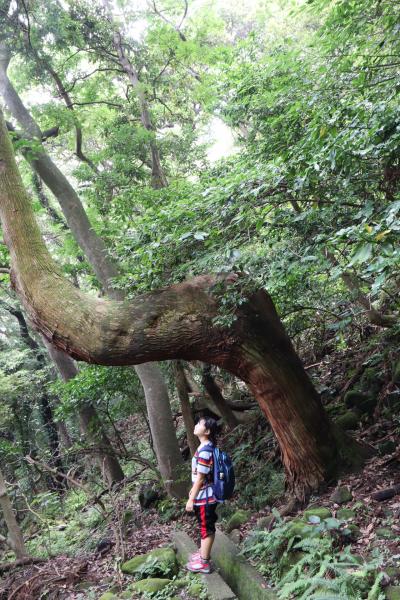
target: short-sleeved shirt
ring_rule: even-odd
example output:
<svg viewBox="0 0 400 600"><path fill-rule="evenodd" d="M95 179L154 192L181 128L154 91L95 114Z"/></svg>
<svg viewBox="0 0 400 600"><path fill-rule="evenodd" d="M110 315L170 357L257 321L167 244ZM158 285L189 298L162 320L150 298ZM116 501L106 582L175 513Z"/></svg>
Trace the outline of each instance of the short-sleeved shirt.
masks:
<svg viewBox="0 0 400 600"><path fill-rule="evenodd" d="M216 503L217 501L214 495L212 486L213 466L213 452L209 450L204 450L202 449L206 444L203 444L198 447L192 459L192 484L196 481L197 474L202 473L206 475L205 479L201 488L194 501L194 505L200 505L208 503ZM212 446L212 442L208 442L207 446Z"/></svg>

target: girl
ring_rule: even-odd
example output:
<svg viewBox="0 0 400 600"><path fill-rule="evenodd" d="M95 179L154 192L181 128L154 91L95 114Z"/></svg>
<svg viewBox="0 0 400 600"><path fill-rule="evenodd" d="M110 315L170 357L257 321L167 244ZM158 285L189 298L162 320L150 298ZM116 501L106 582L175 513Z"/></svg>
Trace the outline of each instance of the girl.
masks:
<svg viewBox="0 0 400 600"><path fill-rule="evenodd" d="M186 511L190 512L194 510L200 527L201 544L199 552L192 555L186 566L188 570L207 574L211 572L210 555L215 536L215 523L217 519L216 509L218 502L214 495L212 486L213 474L213 448L216 444L217 422L212 417L202 417L194 427L194 434L199 438L200 444L192 459L192 486L186 506Z"/></svg>

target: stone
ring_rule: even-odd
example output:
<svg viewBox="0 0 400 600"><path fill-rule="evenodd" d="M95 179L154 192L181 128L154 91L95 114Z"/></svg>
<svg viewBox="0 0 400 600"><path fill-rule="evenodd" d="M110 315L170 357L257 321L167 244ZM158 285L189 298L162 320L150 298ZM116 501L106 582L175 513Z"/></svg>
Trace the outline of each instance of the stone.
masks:
<svg viewBox="0 0 400 600"><path fill-rule="evenodd" d="M381 457L389 454L391 454L396 450L397 446L395 442L391 440L387 440L378 445L378 451Z"/></svg>
<svg viewBox="0 0 400 600"><path fill-rule="evenodd" d="M310 516L315 516L319 517L321 521L324 519L329 518L333 515L332 514L330 510L324 507L313 507L315 508L310 508L304 511L304 518L307 522Z"/></svg>
<svg viewBox="0 0 400 600"><path fill-rule="evenodd" d="M345 405L349 408L358 407L360 403L361 403L365 400L368 399L368 395L356 390L351 390L346 393L344 399Z"/></svg>
<svg viewBox="0 0 400 600"><path fill-rule="evenodd" d="M350 523L349 525L348 523L346 528L351 532L349 537L350 537L351 540L355 540L359 538L361 534L360 528L355 524L354 523Z"/></svg>
<svg viewBox="0 0 400 600"><path fill-rule="evenodd" d="M132 585L132 589L137 592L143 593L154 594L160 591L166 587L171 581L170 579L162 578L148 578L139 581Z"/></svg>
<svg viewBox="0 0 400 600"><path fill-rule="evenodd" d="M356 514L354 510L347 508L342 508L337 511L337 519L342 520L346 520L354 518Z"/></svg>
<svg viewBox="0 0 400 600"><path fill-rule="evenodd" d="M306 538L310 536L312 532L312 525L307 525L304 521L295 519L293 520L291 525L288 529L286 535L286 539L288 540L294 537L297 537L302 539Z"/></svg>
<svg viewBox="0 0 400 600"><path fill-rule="evenodd" d="M259 518L256 523L256 529L268 529L271 524L272 520L273 522L274 517L273 515L270 515Z"/></svg>
<svg viewBox="0 0 400 600"><path fill-rule="evenodd" d="M377 528L376 533L377 537L384 539L394 539L398 536L389 528Z"/></svg>
<svg viewBox="0 0 400 600"><path fill-rule="evenodd" d="M349 430L353 430L357 428L359 424L359 418L354 411L349 411L344 414L336 419L336 424L342 429L346 431Z"/></svg>
<svg viewBox="0 0 400 600"><path fill-rule="evenodd" d="M231 539L233 543L238 544L240 543L241 538L239 529L233 529L229 534L229 538Z"/></svg>
<svg viewBox="0 0 400 600"><path fill-rule="evenodd" d="M157 502L161 497L159 491L152 486L147 484L142 486L141 487L138 496L139 502L142 508L145 509L149 508Z"/></svg>
<svg viewBox="0 0 400 600"><path fill-rule="evenodd" d="M331 496L331 501L337 504L343 504L352 500L352 494L350 490L347 486L341 486L336 488Z"/></svg>
<svg viewBox="0 0 400 600"><path fill-rule="evenodd" d="M121 569L123 573L133 575L142 567L147 560L156 559L160 567L159 574L163 575L168 571L172 574L176 574L178 570L178 567L174 550L170 548L157 548L143 555L136 556L122 564ZM157 574L156 568L153 574Z"/></svg>
<svg viewBox="0 0 400 600"><path fill-rule="evenodd" d="M240 509L233 514L228 521L226 527L226 532L229 533L234 529L238 528L239 527L247 522L251 514L247 511L243 510Z"/></svg>
<svg viewBox="0 0 400 600"><path fill-rule="evenodd" d="M400 600L400 586L388 586L385 590L386 599L389 600Z"/></svg>

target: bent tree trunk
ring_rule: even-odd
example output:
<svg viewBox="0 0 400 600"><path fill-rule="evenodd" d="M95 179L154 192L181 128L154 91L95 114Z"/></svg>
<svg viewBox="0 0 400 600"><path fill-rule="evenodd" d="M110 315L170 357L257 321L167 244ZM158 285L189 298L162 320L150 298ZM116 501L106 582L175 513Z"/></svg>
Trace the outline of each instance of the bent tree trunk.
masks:
<svg viewBox="0 0 400 600"><path fill-rule="evenodd" d="M96 458L105 483L110 486L115 482L120 481L124 479L124 474L115 453L111 443L103 428L95 408L89 404L78 409L80 428L86 439L93 444L94 452ZM63 380L68 381L76 376L78 371L74 362L70 357L53 346L52 344L45 342L48 351L51 358L55 364Z"/></svg>
<svg viewBox="0 0 400 600"><path fill-rule="evenodd" d="M0 469L0 505L7 528L8 532L8 537L7 542L15 553L18 560L19 559L29 556L25 546L23 537L12 507L10 499L7 493L6 484L3 474Z"/></svg>
<svg viewBox="0 0 400 600"><path fill-rule="evenodd" d="M187 440L191 455L192 457L194 455L200 442L194 434L194 429L195 425L194 418L189 398L189 393L187 381L183 366L181 361L175 361L173 365L174 367L174 375L175 383L181 407L182 415L186 431Z"/></svg>
<svg viewBox="0 0 400 600"><path fill-rule="evenodd" d="M269 420L279 443L290 486L300 498L334 475L338 460L338 446L322 404L288 338L268 294L261 289L237 310L237 319L230 328L216 327L213 322L218 310L218 298L213 292L217 277L201 276L180 284L139 296L135 300L115 301L91 296L77 289L64 277L51 257L42 239L14 160L11 144L3 121L0 131L0 215L5 239L10 251L14 285L34 325L53 344L76 359L107 365L124 365L171 359L198 360L223 367L246 382Z"/></svg>
<svg viewBox="0 0 400 600"><path fill-rule="evenodd" d="M32 166L57 198L68 224L75 239L83 251L107 294L115 300L123 300L122 292L113 288L112 279L118 276L118 269L109 257L105 243L92 228L79 197L69 182L43 149L36 149L33 159L29 153ZM136 364L135 370L143 387L149 419L153 439L159 441L155 447L159 469L168 491L173 496L182 497L187 494L187 482L175 480L176 472L184 466L173 426L172 417L167 387L159 367L155 364ZM10 52L4 44L0 44L0 90L13 115L23 128L28 139L41 140L40 129L23 104L8 78L7 69L10 58ZM157 415L161 410L164 418L162 422ZM171 421L167 426L166 420Z"/></svg>

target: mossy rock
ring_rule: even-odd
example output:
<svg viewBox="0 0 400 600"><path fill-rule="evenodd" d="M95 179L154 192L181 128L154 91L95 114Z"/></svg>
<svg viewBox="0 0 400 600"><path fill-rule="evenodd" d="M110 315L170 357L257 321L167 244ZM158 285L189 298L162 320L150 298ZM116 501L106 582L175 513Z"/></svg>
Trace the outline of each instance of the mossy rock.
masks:
<svg viewBox="0 0 400 600"><path fill-rule="evenodd" d="M400 600L400 586L390 586L385 589L386 600Z"/></svg>
<svg viewBox="0 0 400 600"><path fill-rule="evenodd" d="M356 540L360 537L361 533L360 529L356 524L352 523L351 523L347 525L347 529L351 532L349 537L350 537L351 540Z"/></svg>
<svg viewBox="0 0 400 600"><path fill-rule="evenodd" d="M396 450L397 446L395 442L391 440L387 440L378 445L378 451L380 456L384 456L390 454L391 454Z"/></svg>
<svg viewBox="0 0 400 600"><path fill-rule="evenodd" d="M312 526L307 525L303 520L294 519L292 522L286 533L286 539L288 540L293 537L297 537L301 539L307 538L311 535L312 531Z"/></svg>
<svg viewBox="0 0 400 600"><path fill-rule="evenodd" d="M394 383L400 383L400 360L396 363L394 364L393 371L393 379Z"/></svg>
<svg viewBox="0 0 400 600"><path fill-rule="evenodd" d="M357 405L357 409L363 414L368 414L366 415L372 416L374 412L377 405L378 400L376 396L368 396L365 400L361 402Z"/></svg>
<svg viewBox="0 0 400 600"><path fill-rule="evenodd" d="M347 508L342 508L337 511L337 519L342 520L346 520L354 518L356 515L355 511L351 509Z"/></svg>
<svg viewBox="0 0 400 600"><path fill-rule="evenodd" d="M347 486L338 486L334 491L331 496L331 501L337 504L343 504L352 500L352 494L350 490Z"/></svg>
<svg viewBox="0 0 400 600"><path fill-rule="evenodd" d="M232 542L237 545L240 544L240 540L241 538L239 529L233 529L228 535Z"/></svg>
<svg viewBox="0 0 400 600"><path fill-rule="evenodd" d="M295 551L293 552L289 552L284 554L281 559L279 563L279 568L281 577L285 576L293 566L297 564L307 553L300 551Z"/></svg>
<svg viewBox="0 0 400 600"><path fill-rule="evenodd" d="M142 593L156 593L160 591L166 587L171 581L170 579L160 578L150 578L144 579L139 581L132 585L132 589L137 592Z"/></svg>
<svg viewBox="0 0 400 600"><path fill-rule="evenodd" d="M313 508L310 508L304 511L304 518L307 522L310 516L315 516L319 517L321 521L326 518L330 518L332 515L331 511L327 508L323 507L317 507Z"/></svg>
<svg viewBox="0 0 400 600"><path fill-rule="evenodd" d="M344 399L345 405L349 408L358 407L360 403L361 403L367 399L368 399L368 395L356 390L351 390L346 393Z"/></svg>
<svg viewBox="0 0 400 600"><path fill-rule="evenodd" d="M386 395L385 401L386 406L387 404L389 415L394 414L396 414L400 412L400 392L395 390L393 391Z"/></svg>
<svg viewBox="0 0 400 600"><path fill-rule="evenodd" d="M201 583L197 582L192 582L188 588L188 593L195 598L199 598L202 595L203 591L203 587Z"/></svg>
<svg viewBox="0 0 400 600"><path fill-rule="evenodd" d="M389 528L377 528L376 533L377 537L384 539L394 539L398 536Z"/></svg>
<svg viewBox="0 0 400 600"><path fill-rule="evenodd" d="M357 428L359 424L360 419L354 411L349 411L344 414L336 419L337 425L346 431L349 430L353 430Z"/></svg>
<svg viewBox="0 0 400 600"><path fill-rule="evenodd" d="M117 600L117 596L113 593L111 592L106 592L98 599L101 600Z"/></svg>
<svg viewBox="0 0 400 600"><path fill-rule="evenodd" d="M132 592L128 591L124 591L120 593L118 597L119 600L131 600L132 598Z"/></svg>
<svg viewBox="0 0 400 600"><path fill-rule="evenodd" d="M391 578L389 579L394 580L400 578L400 567L393 566L389 566L385 568L385 569L386 574Z"/></svg>
<svg viewBox="0 0 400 600"><path fill-rule="evenodd" d="M158 564L160 565L160 570L159 572L161 575L168 571L172 574L177 574L178 568L175 552L170 548L157 548L143 555L136 556L122 564L121 569L123 573L133 575L142 567L147 560L156 559ZM157 572L155 569L155 575Z"/></svg>
<svg viewBox="0 0 400 600"><path fill-rule="evenodd" d="M226 532L229 533L234 529L235 529L246 523L250 517L250 513L248 511L242 510L238 510L231 516L227 523L226 528Z"/></svg>
<svg viewBox="0 0 400 600"><path fill-rule="evenodd" d="M265 529L269 528L271 524L275 517L272 515L267 515L269 516L261 517L259 518L256 523L256 529Z"/></svg>

